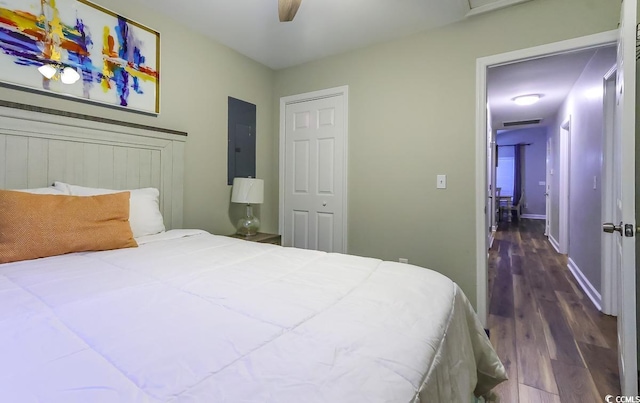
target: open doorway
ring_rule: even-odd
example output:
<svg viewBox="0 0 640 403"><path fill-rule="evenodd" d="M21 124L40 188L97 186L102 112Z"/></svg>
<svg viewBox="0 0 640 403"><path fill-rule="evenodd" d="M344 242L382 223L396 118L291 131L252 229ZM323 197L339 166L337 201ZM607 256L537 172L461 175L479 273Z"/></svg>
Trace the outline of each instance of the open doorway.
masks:
<svg viewBox="0 0 640 403"><path fill-rule="evenodd" d="M602 77L615 61L615 46L606 42L598 46L586 46L510 63L504 62L487 68L486 75L487 100L490 112L491 130L497 144L497 167L493 167L493 162L486 164L489 177L493 168L498 174L495 183L501 195L494 198L510 198L515 208L506 215L499 214L508 221L514 217L545 220L548 224L540 227L556 250L567 255L569 268L589 297L599 310L601 306L602 269L601 264L602 157L603 149ZM534 96L538 102L520 106L516 102L519 95ZM504 185L505 170L513 174L506 180L514 182L513 186ZM526 170L524 165L533 163L540 168L536 171ZM538 132L539 139L522 136ZM510 136L508 141L500 141L501 135ZM514 158L514 153L519 154L518 163ZM600 93L594 92L594 88L600 88ZM575 241L574 248L568 247Z"/></svg>
<svg viewBox="0 0 640 403"><path fill-rule="evenodd" d="M603 279L601 222L606 221L603 215L603 176L604 130L605 122L603 108L604 93L603 78L615 63L616 51L614 45L603 45L489 68L487 75L488 103L492 112L491 120L497 133L498 153L497 183L503 190L501 196L513 201L507 222L514 216L535 219L543 219L550 224L540 228L556 250L567 257L567 267L598 310L602 307L603 286L607 284ZM512 105L505 101L517 101L519 95L536 96L534 100L525 105ZM526 170L524 161L529 165L534 162L542 168L536 172ZM527 132L541 131L542 137L538 141L533 137L523 137ZM506 133L510 141L500 141L501 133ZM533 162L534 148L538 150Z"/></svg>
<svg viewBox="0 0 640 403"><path fill-rule="evenodd" d="M487 158L486 147L487 136L488 77L493 68L499 67L527 61L531 62L539 59L557 55L570 54L583 50L587 50L617 44L617 31L607 32L545 45L478 59L476 64L477 76L476 173L476 209L479 213L476 217L476 233L477 245L476 250L477 272L477 312L482 322L486 324L488 312L487 241L486 231L487 197ZM553 185L547 187L552 200L551 223L558 223L558 216L555 212L559 210L553 207L556 199L554 195L558 195L558 189ZM551 175L557 175L557 170L552 168ZM513 100L508 98L502 101L508 104ZM552 145L552 149L558 150L560 145ZM550 162L552 166L558 162L552 158ZM555 72L546 72L546 76L555 75ZM527 119L518 121L524 125ZM509 119L502 119L503 124ZM499 117L493 116L498 122ZM514 85L519 84L516 79Z"/></svg>
<svg viewBox="0 0 640 403"><path fill-rule="evenodd" d="M560 126L560 131L559 140L560 144L559 155L559 196L559 216L558 229L559 241L556 248L560 254L568 254L570 235L569 229L570 225L570 206L571 170L571 117L569 116L564 120ZM553 231L549 236L554 247L556 246L553 237Z"/></svg>
<svg viewBox="0 0 640 403"><path fill-rule="evenodd" d="M497 130L496 140L499 157L496 169L496 183L501 191L501 204L499 213L500 223L508 223L514 220L525 219L545 220L545 183L547 129L543 127L532 127L523 129Z"/></svg>

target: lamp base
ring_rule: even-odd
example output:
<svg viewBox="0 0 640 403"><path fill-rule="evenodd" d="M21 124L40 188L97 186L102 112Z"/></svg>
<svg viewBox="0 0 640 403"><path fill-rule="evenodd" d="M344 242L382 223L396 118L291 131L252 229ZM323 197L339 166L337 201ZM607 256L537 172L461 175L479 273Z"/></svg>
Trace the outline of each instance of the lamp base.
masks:
<svg viewBox="0 0 640 403"><path fill-rule="evenodd" d="M246 216L240 219L237 224L237 235L243 235L247 237L256 235L260 226L260 221L257 217L253 216L252 206L247 204Z"/></svg>

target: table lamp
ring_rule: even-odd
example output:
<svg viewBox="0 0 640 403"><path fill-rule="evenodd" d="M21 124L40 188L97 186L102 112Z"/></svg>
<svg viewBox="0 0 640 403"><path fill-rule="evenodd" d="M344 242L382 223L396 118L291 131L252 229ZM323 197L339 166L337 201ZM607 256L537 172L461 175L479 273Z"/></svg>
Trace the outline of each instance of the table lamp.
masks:
<svg viewBox="0 0 640 403"><path fill-rule="evenodd" d="M237 234L248 236L256 235L260 225L259 219L253 215L253 209L252 204L259 204L263 203L264 195L264 182L262 179L248 178L240 178L236 177L233 181L233 187L231 199L232 202L246 204L246 216L239 220L237 226Z"/></svg>

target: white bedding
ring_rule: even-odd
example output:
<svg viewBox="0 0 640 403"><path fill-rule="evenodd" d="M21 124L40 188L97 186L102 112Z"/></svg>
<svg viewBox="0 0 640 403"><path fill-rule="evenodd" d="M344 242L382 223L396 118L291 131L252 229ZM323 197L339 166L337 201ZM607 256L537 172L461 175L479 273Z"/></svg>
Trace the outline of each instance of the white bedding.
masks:
<svg viewBox="0 0 640 403"><path fill-rule="evenodd" d="M506 376L504 370L462 291L449 279L433 271L409 265L352 256L258 244L198 231L178 230L138 239L141 247L114 251L82 253L0 265L0 402L36 402L84 403L91 402L304 402L345 403L366 402L468 402L472 391L482 395Z"/></svg>

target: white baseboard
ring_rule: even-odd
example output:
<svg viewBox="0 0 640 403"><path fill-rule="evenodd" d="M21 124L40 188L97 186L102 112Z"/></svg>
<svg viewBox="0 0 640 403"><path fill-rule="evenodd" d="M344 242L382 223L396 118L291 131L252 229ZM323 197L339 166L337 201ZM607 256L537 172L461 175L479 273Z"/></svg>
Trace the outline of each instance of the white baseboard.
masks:
<svg viewBox="0 0 640 403"><path fill-rule="evenodd" d="M601 311L602 298L601 295L584 275L575 262L570 258L568 258L568 267L571 272L585 293L594 304L599 311Z"/></svg>
<svg viewBox="0 0 640 403"><path fill-rule="evenodd" d="M489 238L489 242L488 249L491 249L494 241L495 239L495 231L492 231Z"/></svg>
<svg viewBox="0 0 640 403"><path fill-rule="evenodd" d="M522 213L521 218L527 219L531 219L546 220L546 215L534 214L523 214Z"/></svg>
<svg viewBox="0 0 640 403"><path fill-rule="evenodd" d="M549 234L548 239L550 243L556 251L556 252L560 253L559 245L558 241L555 240L552 235Z"/></svg>

